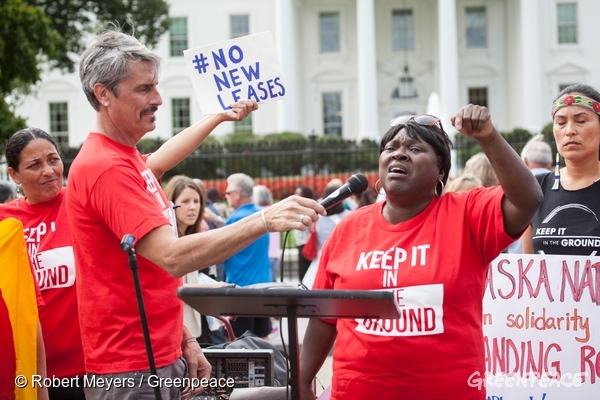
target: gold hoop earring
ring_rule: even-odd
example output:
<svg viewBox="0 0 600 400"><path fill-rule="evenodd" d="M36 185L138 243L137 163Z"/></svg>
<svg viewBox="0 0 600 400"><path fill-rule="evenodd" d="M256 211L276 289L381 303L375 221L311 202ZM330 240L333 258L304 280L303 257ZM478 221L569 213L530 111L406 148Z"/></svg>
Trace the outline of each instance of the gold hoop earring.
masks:
<svg viewBox="0 0 600 400"><path fill-rule="evenodd" d="M382 185L380 180L378 179L375 184L374 187L375 191L380 195L384 195L385 193L386 192L382 193L381 194ZM381 186L378 190L377 185L380 184L381 184Z"/></svg>
<svg viewBox="0 0 600 400"><path fill-rule="evenodd" d="M443 193L445 188L445 186L442 180L438 180L434 188L434 194L436 197L440 197ZM439 193L438 192L437 190L438 184L441 184L441 189Z"/></svg>

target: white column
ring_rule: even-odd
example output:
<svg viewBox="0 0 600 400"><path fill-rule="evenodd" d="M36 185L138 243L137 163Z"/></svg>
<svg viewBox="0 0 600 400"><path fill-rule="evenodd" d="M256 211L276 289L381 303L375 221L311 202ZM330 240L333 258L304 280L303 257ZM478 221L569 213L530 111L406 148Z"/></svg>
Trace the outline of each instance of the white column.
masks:
<svg viewBox="0 0 600 400"><path fill-rule="evenodd" d="M357 37L358 45L357 51L358 73L358 114L359 128L358 133L359 139L367 138L379 141L381 135L379 127L376 56L375 25L374 16L374 0L356 0L357 12Z"/></svg>
<svg viewBox="0 0 600 400"><path fill-rule="evenodd" d="M452 141L456 132L450 123L450 116L455 115L460 107L459 73L458 62L457 30L456 13L456 0L438 0L438 48L439 70L439 84L441 107L441 118L444 129L449 135ZM456 152L452 150L452 168L449 175L456 176Z"/></svg>
<svg viewBox="0 0 600 400"><path fill-rule="evenodd" d="M541 102L535 100L542 98L541 79L541 72L539 29L539 10L537 0L520 0L520 24L521 58L521 70L522 98L521 109L523 110L522 119L523 126L532 133L540 133L543 124L542 119L550 117L543 114L542 106Z"/></svg>
<svg viewBox="0 0 600 400"><path fill-rule="evenodd" d="M278 132L288 131L306 133L302 124L303 118L302 98L303 92L300 83L300 64L298 54L297 28L295 12L294 8L295 4L294 0L275 0L276 14L276 35L275 39L278 51L279 60L282 70L283 79L286 90L285 98L277 103L278 116L277 121L277 126Z"/></svg>

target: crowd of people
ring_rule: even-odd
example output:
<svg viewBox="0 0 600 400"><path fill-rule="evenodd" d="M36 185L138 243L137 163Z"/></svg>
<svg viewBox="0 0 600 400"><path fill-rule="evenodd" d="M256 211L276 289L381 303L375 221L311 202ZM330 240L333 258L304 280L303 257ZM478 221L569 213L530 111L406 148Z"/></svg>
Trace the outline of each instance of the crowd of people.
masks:
<svg viewBox="0 0 600 400"><path fill-rule="evenodd" d="M163 101L157 89L160 59L133 37L111 31L99 35L80 57L80 76L83 89L96 114L96 121L70 171L68 187L63 187L63 166L57 144L46 132L31 128L15 133L8 142L6 153L9 173L13 181L22 187L24 195L2 208L2 218L15 217L21 220L33 243L28 249L36 269L45 303L40 313L43 336L48 352L48 373L58 378L82 377L85 373L94 379L117 378L126 381L150 370L126 253L120 250L120 241L126 234L134 237L155 363L161 378L210 378L210 365L202 353L195 335L183 324L183 304L175 295L182 276L223 262L267 233L309 228L324 210L316 201L292 196L256 214L218 229L191 233L187 214L178 225L172 206L158 183L163 174L192 152L221 121L240 121L259 106L253 101L239 101L228 112L207 116L171 139L151 155L141 155L134 146L147 133L155 129L155 112ZM82 384L56 388L51 398L84 398L93 399L154 397L154 390L146 381L137 388L85 388ZM66 280L52 286L42 277L53 268L66 268ZM160 387L162 399L181 398L180 388ZM193 392L182 392L188 398L203 388L198 388Z"/></svg>
<svg viewBox="0 0 600 400"><path fill-rule="evenodd" d="M132 36L110 31L97 36L81 56L79 79L97 118L69 172L68 185L63 185L64 169L58 145L48 133L33 127L18 131L7 141L5 150L9 175L23 193L17 197L14 184L0 184L0 220L12 217L22 222L28 252L39 290L39 335L44 345L43 375L79 380L77 385L57 386L38 392L41 399L113 399L154 398L154 388L146 381L135 387L92 388L81 384L84 374L95 379L136 379L150 370L127 254L119 247L123 236L133 235L155 364L160 378L210 378L211 368L199 344L220 341L218 325L176 298L176 289L183 284L214 280L244 286L275 281L280 271L281 232L292 231L298 251L298 279L311 289L402 290L401 301L408 306L429 307L436 322L434 332L407 334L401 318L387 331L350 319L311 319L304 337L300 363L302 399L315 399L311 382L333 347L334 365L331 398L431 399L452 398L483 400L486 393L466 384L473 371L485 374L482 322L482 295L490 262L502 252L597 255L591 238L600 239L598 192L600 188L600 92L582 83L564 88L552 105L553 132L558 152L555 166L549 144L538 134L517 154L496 130L487 108L468 104L449 120L456 130L478 142L482 150L468 161L461 176L450 179L451 142L440 119L429 114L394 117L381 140L379 150L379 179L374 190L324 210L311 187L300 186L291 197L275 202L268 187L258 185L244 172L228 176L225 202L199 178L178 175L162 183L163 174L184 159L222 122L242 120L259 107L255 101L239 101L225 113L206 116L164 143L155 153L143 155L135 148L138 141L155 127L155 113L163 101L157 87L161 60ZM236 337L248 330L267 340L272 328L270 318L238 318L231 322ZM191 398L202 389L160 387L162 399ZM312 234L316 237L317 255L312 261L302 254ZM321 194L322 199L337 190L344 182L332 181ZM394 265L395 282L390 288L381 277ZM550 241L547 232L556 232L572 241ZM382 201L374 201L374 192L381 194ZM559 154L566 165L559 169ZM49 279L59 273L64 279Z"/></svg>

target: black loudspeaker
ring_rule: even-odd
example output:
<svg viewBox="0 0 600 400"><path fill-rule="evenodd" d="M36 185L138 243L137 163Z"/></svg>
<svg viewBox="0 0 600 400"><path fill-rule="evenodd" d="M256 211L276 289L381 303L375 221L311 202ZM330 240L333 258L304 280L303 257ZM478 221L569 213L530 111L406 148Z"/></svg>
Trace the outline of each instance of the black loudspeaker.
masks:
<svg viewBox="0 0 600 400"><path fill-rule="evenodd" d="M212 367L211 379L203 392L192 399L195 400L219 400L228 397L235 388L254 388L266 386L273 386L274 382L274 354L272 349L250 349L246 350L238 349L210 349L204 348L203 352Z"/></svg>

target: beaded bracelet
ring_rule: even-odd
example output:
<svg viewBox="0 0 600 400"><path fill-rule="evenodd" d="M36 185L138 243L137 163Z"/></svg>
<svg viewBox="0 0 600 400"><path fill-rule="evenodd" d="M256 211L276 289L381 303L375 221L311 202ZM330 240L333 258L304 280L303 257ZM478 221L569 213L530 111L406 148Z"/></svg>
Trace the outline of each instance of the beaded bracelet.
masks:
<svg viewBox="0 0 600 400"><path fill-rule="evenodd" d="M261 215L264 226L267 232L267 233L271 232L267 223L265 215L264 210L261 210Z"/></svg>

